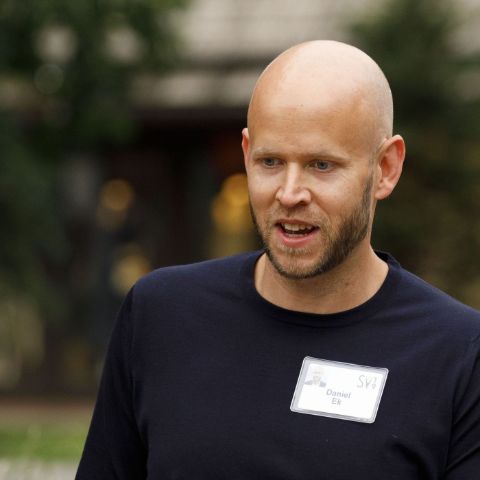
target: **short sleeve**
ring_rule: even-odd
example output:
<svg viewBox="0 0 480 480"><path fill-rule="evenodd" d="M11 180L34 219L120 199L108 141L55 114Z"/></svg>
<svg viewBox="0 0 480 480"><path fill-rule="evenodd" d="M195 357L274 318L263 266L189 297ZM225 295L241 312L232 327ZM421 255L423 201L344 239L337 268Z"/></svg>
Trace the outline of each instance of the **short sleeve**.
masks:
<svg viewBox="0 0 480 480"><path fill-rule="evenodd" d="M480 473L480 338L475 338L465 356L465 373L459 385L454 413L454 417L445 480L478 480Z"/></svg>
<svg viewBox="0 0 480 480"><path fill-rule="evenodd" d="M125 299L119 312L109 344L98 395L90 427L75 480L137 480L146 479L146 449L141 438L135 417L133 383L131 367L132 321L133 289Z"/></svg>

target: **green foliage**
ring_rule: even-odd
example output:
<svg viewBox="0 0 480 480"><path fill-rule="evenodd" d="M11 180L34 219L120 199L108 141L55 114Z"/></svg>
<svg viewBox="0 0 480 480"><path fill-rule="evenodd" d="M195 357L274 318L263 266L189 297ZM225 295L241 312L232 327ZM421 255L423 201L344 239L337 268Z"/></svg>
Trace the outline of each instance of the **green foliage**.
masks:
<svg viewBox="0 0 480 480"><path fill-rule="evenodd" d="M132 132L133 124L129 110L128 91L133 76L147 70L161 71L172 64L175 54L175 36L169 23L165 19L169 9L185 2L169 0L87 0L80 2L70 2L66 0L22 1L6 0L0 8L0 72L26 87L40 116L34 124L39 130L35 138L48 148L56 147L58 152L66 148L97 148L99 141L109 140L116 142L128 139Z"/></svg>
<svg viewBox="0 0 480 480"><path fill-rule="evenodd" d="M53 181L50 170L44 168L34 158L26 143L22 141L18 131L13 131L4 122L1 128L2 138L0 142L0 210L2 214L2 227L0 235L0 262L2 275L8 276L10 288L22 291L28 290L31 285L37 283L33 277L38 273L39 251L52 257L60 256L65 246L62 242L58 224L49 213L55 211L52 187Z"/></svg>
<svg viewBox="0 0 480 480"><path fill-rule="evenodd" d="M132 79L143 71L161 71L172 64L175 53L175 37L165 17L169 9L185 2L181 0L85 0L78 2L63 0L22 1L4 0L0 5L0 94L14 86L13 100L0 108L0 207L3 223L0 239L0 273L27 280L38 262L37 247L52 255L65 253L65 246L61 246L59 219L54 200L55 169L69 152L97 150L105 141L117 143L128 140L134 129L134 122L129 103L129 90ZM22 94L27 97L27 104L23 102Z"/></svg>
<svg viewBox="0 0 480 480"><path fill-rule="evenodd" d="M407 158L402 179L392 197L379 207L375 236L376 245L393 251L405 265L462 299L479 305L480 288L480 262L477 257L480 246L479 200L480 158L480 101L462 87L470 75L480 73L480 56L466 53L455 44L455 35L462 19L453 1L444 0L388 0L379 13L353 24L352 31L358 45L373 57L381 66L390 82L394 98L396 130L405 137L407 145Z"/></svg>
<svg viewBox="0 0 480 480"><path fill-rule="evenodd" d="M23 298L40 309L42 317L52 325L57 325L67 306L73 311L76 305L68 305L69 277L68 267L72 253L67 231L67 221L63 216L60 179L62 165L68 157L81 153L96 154L105 147L131 141L136 131L136 119L131 107L130 90L136 76L145 73L161 73L173 64L178 42L168 16L170 10L185 4L185 0L1 0L0 5L0 214L2 221L0 232L0 307L13 298Z"/></svg>

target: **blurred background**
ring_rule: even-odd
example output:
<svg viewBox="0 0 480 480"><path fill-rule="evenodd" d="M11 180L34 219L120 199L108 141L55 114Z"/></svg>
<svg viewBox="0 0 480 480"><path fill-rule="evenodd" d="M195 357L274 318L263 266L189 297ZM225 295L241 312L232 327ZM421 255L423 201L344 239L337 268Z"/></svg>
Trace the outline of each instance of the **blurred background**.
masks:
<svg viewBox="0 0 480 480"><path fill-rule="evenodd" d="M311 39L328 38L356 44L377 60L391 82L396 108L395 130L407 139L407 160L403 177L393 196L379 206L373 245L391 252L406 267L465 302L480 308L480 0L83 0L0 0L0 479L72 479L88 426L108 336L121 300L138 277L157 267L202 260L258 247L250 220L240 143L249 96L257 76L273 57L292 44Z"/></svg>

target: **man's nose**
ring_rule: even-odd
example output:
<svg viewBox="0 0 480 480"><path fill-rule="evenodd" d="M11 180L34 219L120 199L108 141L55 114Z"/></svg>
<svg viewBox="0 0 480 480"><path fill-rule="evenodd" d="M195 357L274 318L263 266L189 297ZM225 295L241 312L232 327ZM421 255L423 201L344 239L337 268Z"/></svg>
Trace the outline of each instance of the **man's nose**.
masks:
<svg viewBox="0 0 480 480"><path fill-rule="evenodd" d="M286 169L282 182L277 191L276 198L282 205L288 208L294 207L300 204L308 204L311 200L311 193L306 183L306 179L304 177L304 173L299 166L295 165Z"/></svg>

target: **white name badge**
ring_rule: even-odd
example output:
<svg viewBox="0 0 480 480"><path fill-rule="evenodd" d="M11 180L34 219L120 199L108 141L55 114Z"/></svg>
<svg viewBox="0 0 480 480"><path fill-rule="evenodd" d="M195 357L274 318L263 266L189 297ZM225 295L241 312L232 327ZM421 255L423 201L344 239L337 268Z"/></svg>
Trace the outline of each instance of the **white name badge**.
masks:
<svg viewBox="0 0 480 480"><path fill-rule="evenodd" d="M368 423L374 423L388 374L388 369L370 367L306 357L303 361L290 409L294 412L330 417L353 421Z"/></svg>

